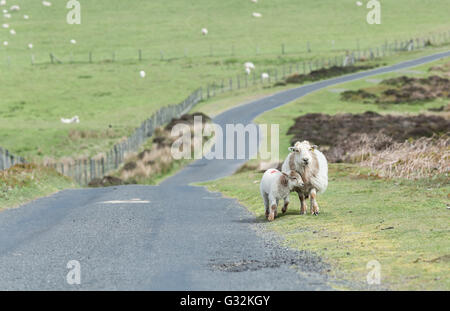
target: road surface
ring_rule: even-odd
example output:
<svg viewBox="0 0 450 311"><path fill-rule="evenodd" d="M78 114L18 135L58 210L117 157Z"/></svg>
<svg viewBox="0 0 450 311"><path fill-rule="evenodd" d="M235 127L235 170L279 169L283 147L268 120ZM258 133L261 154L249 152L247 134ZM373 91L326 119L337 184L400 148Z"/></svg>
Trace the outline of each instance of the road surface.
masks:
<svg viewBox="0 0 450 311"><path fill-rule="evenodd" d="M189 185L194 182L216 179L232 174L245 160L209 160L202 159L193 163L158 186L125 186L96 189L67 190L35 201L16 209L7 210L0 213L0 290L327 290L332 289L324 272L330 267L318 257L308 252L298 252L281 247L277 237L273 234L264 231L264 223L260 223L234 200L225 198L217 193L210 193L204 188ZM353 74L310 84L276 94L229 110L213 119L217 124L237 123L248 124L261 113L288 103L312 92L332 85L408 68L450 56L450 51L391 66ZM80 284L69 284L66 276L80 271ZM76 260L80 265L79 270L67 266L68 262Z"/></svg>

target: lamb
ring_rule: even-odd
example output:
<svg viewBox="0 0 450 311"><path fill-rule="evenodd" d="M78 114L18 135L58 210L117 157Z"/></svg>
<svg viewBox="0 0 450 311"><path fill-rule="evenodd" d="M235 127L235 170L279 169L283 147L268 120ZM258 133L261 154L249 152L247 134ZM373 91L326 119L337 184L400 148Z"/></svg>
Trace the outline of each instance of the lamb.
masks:
<svg viewBox="0 0 450 311"><path fill-rule="evenodd" d="M316 198L317 193L323 193L326 191L328 184L328 166L327 161L323 153L319 151L315 145L311 145L307 140L302 142L296 142L294 146L289 148L290 153L285 160L282 166L282 172L287 173L291 171L295 171L301 175L304 185L303 187L298 187L292 190L296 191L299 197L301 205L300 214L305 214L307 208L305 200L306 198L310 197L310 213L314 215L319 215L319 207ZM289 197L283 208L283 213L286 213L289 202Z"/></svg>
<svg viewBox="0 0 450 311"><path fill-rule="evenodd" d="M281 172L276 169L268 169L264 174L261 181L260 186L260 192L264 202L265 208L265 213L266 217L269 221L273 221L277 214L277 210L278 204L280 199L283 199L285 203L289 200L289 195L291 191L295 188L300 188L304 186L301 176L297 172L293 171L287 173Z"/></svg>

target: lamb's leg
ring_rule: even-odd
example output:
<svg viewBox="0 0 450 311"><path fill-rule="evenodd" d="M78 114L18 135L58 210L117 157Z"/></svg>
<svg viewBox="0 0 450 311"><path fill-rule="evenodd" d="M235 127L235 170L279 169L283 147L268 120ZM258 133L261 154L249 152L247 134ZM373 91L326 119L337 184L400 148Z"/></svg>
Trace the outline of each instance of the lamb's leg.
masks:
<svg viewBox="0 0 450 311"><path fill-rule="evenodd" d="M284 205L282 209L282 213L285 214L287 212L288 206L290 202L290 200L289 195L285 197L284 200Z"/></svg>
<svg viewBox="0 0 450 311"><path fill-rule="evenodd" d="M265 215L267 219L269 215L269 201L268 194L266 193L262 193L263 201L264 201L265 211Z"/></svg>
<svg viewBox="0 0 450 311"><path fill-rule="evenodd" d="M316 200L316 190L314 189L313 188L310 192L310 208L311 214L316 215L320 214L319 213L319 208L318 204Z"/></svg>
<svg viewBox="0 0 450 311"><path fill-rule="evenodd" d="M273 221L274 220L276 216L277 204L277 200L273 197L270 195L269 194L270 209L268 219L269 221Z"/></svg>
<svg viewBox="0 0 450 311"><path fill-rule="evenodd" d="M306 214L307 207L305 197L301 192L298 192L298 196L300 201L300 215L302 215Z"/></svg>

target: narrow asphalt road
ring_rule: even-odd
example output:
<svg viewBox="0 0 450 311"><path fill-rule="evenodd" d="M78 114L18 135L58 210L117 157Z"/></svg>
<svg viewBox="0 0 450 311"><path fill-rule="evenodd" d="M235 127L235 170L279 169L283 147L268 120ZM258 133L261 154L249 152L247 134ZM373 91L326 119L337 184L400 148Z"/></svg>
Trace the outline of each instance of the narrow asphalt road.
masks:
<svg viewBox="0 0 450 311"><path fill-rule="evenodd" d="M330 268L319 257L307 252L298 252L281 247L274 235L264 231L263 225L235 201L207 191L203 188L188 185L193 182L216 179L231 174L245 160L201 160L193 163L158 186L126 186L96 189L66 190L15 209L0 212L0 290L227 290L330 290L327 278L323 272ZM236 123L249 124L258 115L265 111L278 107L324 87L415 66L450 56L449 51L395 65L318 82L276 94L251 103L228 110L213 119L218 124ZM73 260L80 262L81 284L69 285L66 279L69 270L66 265Z"/></svg>

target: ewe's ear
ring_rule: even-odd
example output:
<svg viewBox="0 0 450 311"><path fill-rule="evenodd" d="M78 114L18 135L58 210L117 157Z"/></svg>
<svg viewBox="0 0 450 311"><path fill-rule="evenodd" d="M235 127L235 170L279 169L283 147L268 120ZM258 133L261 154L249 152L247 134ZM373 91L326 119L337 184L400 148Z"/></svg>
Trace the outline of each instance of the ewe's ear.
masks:
<svg viewBox="0 0 450 311"><path fill-rule="evenodd" d="M313 151L319 148L318 147L317 145L313 145L312 148Z"/></svg>
<svg viewBox="0 0 450 311"><path fill-rule="evenodd" d="M291 152L294 152L295 150L295 148L294 147L290 147L287 149Z"/></svg>

